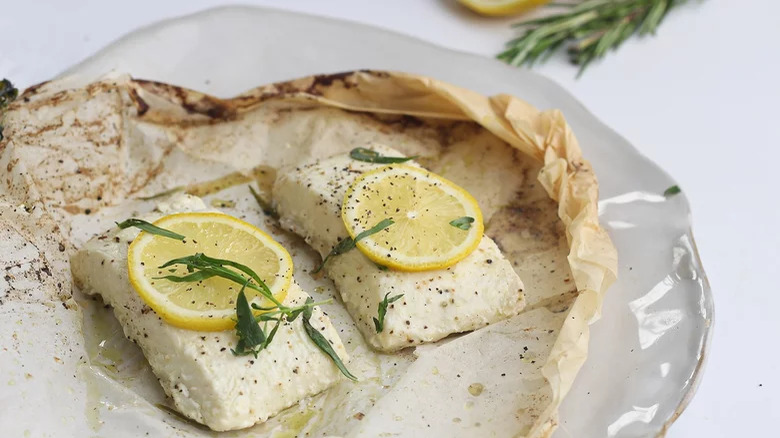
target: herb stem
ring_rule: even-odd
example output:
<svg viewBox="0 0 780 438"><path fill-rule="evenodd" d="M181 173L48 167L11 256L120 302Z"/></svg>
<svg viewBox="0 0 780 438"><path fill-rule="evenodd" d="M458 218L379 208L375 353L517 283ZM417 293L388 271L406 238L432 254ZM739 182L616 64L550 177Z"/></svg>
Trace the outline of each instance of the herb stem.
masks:
<svg viewBox="0 0 780 438"><path fill-rule="evenodd" d="M262 315L255 317L256 321L261 321L260 318L279 314L283 314L287 316L292 313L303 310L308 307L320 306L326 304L330 304L334 301L331 299L325 300L309 303L294 307L286 307L285 309L267 310L256 305L257 304L252 304L252 309L264 311Z"/></svg>

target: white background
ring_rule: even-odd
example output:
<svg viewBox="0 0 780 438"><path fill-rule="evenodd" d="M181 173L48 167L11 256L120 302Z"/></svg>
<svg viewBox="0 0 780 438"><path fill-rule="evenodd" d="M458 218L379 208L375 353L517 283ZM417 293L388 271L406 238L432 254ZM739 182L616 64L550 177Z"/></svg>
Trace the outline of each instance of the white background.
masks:
<svg viewBox="0 0 780 438"><path fill-rule="evenodd" d="M769 0L690 2L671 13L655 37L627 42L621 50L591 67L579 80L561 55L537 69L571 91L588 108L676 178L692 203L696 239L716 297L715 334L704 380L695 399L667 436L672 437L775 436L780 413L780 378L778 374L780 323L780 286L772 275L780 272L780 199L776 189L780 164L780 23L780 2ZM151 22L223 4L217 0L153 1L48 0L16 2L0 1L0 77L12 78L20 87L48 79L126 33ZM336 1L255 1L244 2L348 19L391 29L457 50L493 56L513 34L509 24L515 19L489 19L472 15L450 0Z"/></svg>

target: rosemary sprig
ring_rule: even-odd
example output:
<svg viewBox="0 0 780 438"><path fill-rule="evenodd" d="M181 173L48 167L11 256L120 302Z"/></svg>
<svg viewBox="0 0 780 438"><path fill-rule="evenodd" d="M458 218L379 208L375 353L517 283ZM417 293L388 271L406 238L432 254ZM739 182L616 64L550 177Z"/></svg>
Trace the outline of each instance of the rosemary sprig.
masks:
<svg viewBox="0 0 780 438"><path fill-rule="evenodd" d="M355 376L349 372L326 338L312 326L309 320L312 315L313 307L327 302L316 303L309 297L304 305L296 307L285 306L275 298L265 282L249 267L234 261L209 257L202 253L170 260L158 268L162 269L175 265L184 265L189 273L181 276L171 275L154 278L177 282L197 282L213 277L220 277L242 285L237 299L236 314L236 332L239 339L236 348L231 350L234 355L258 354L270 344L283 320L294 321L299 315L303 315L303 326L307 334L317 347L332 359L341 372L350 379L356 380ZM254 303L250 306L244 292L247 287L255 290L274 304L272 307L261 307ZM277 323L267 332L267 326L259 327L260 322L264 323L273 322ZM266 312L255 317L252 308Z"/></svg>
<svg viewBox="0 0 780 438"><path fill-rule="evenodd" d="M617 49L626 39L635 34L642 36L653 34L670 9L685 2L687 0L586 0L578 3L551 3L547 6L566 9L564 11L542 18L525 21L512 25L523 32L520 36L508 42L506 50L498 55L499 59L516 66L524 64L530 66L536 62L545 60L560 47L569 42L568 53L571 63L580 66L578 77L591 62L604 56L608 51Z"/></svg>
<svg viewBox="0 0 780 438"><path fill-rule="evenodd" d="M347 252L356 247L356 242L379 232L395 223L392 219L386 218L381 221L371 228L360 233L354 238L347 237L339 242L322 261L320 265L313 271L314 274L318 273L325 265L328 260L333 256L336 256Z"/></svg>
<svg viewBox="0 0 780 438"><path fill-rule="evenodd" d="M120 229L124 229L132 227L138 228L148 233L177 240L184 240L185 236L157 226L143 220L134 218L131 218L116 224Z"/></svg>

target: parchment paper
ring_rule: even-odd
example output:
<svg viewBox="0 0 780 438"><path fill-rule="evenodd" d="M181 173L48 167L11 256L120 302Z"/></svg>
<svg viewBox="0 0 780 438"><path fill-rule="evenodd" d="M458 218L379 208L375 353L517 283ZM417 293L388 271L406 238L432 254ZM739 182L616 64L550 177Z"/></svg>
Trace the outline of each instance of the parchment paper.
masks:
<svg viewBox="0 0 780 438"><path fill-rule="evenodd" d="M336 296L330 281L307 274L318 258L298 237L287 235L259 211L245 186L254 178L263 191L275 169L313 157L324 157L378 141L420 158L421 163L468 189L481 202L487 231L511 261L526 286L528 307L522 315L480 330L395 355L377 355L367 347L338 303L326 308L352 355L351 368L362 378L359 384L347 382L285 411L267 423L225 436L421 436L549 436L557 425L557 409L587 356L589 325L598 318L603 295L616 276L617 253L597 217L598 181L559 111L539 111L517 98L504 95L488 97L428 78L399 73L364 71L305 78L258 88L225 101L174 86L113 75L83 87L74 77L29 88L3 115L5 140L0 143L0 303L2 346L0 370L9 380L0 390L0 424L8 425L10 434L137 436L196 436L210 433L169 413L164 397L138 350L123 338L116 322L100 302L87 300L72 288L67 256L87 239L134 213L151 210L156 202L139 199L177 187L206 196L207 202L262 226L289 247L296 263L296 278L315 298ZM233 174L229 188L215 192L214 184L194 185ZM30 414L32 408L45 411L45 417Z"/></svg>

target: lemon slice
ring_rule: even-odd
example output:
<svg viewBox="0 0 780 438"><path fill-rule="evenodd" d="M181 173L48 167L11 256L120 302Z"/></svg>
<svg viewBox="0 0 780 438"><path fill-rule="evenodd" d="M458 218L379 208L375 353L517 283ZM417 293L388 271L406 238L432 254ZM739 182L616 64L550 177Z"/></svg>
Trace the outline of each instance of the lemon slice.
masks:
<svg viewBox="0 0 780 438"><path fill-rule="evenodd" d="M348 188L342 207L342 218L352 239L360 233L371 228L384 219L391 219L394 223L383 230L359 240L355 244L367 257L378 264L402 271L418 271L447 268L466 257L478 246L484 231L482 215L476 200L462 188L439 176L420 168L406 165L389 165L363 174ZM462 229L449 223L453 221L463 222L464 218L473 218L473 222Z"/></svg>
<svg viewBox="0 0 780 438"><path fill-rule="evenodd" d="M130 245L128 253L128 269L130 282L144 301L167 322L181 328L202 331L219 331L234 328L236 300L241 285L220 277L213 277L197 282L177 282L158 278L166 276L183 276L189 273L184 265L176 265L165 268L158 268L170 260L202 253L211 258L224 259L245 265L254 271L266 284L275 298L281 302L285 297L292 280L293 262L287 251L263 231L243 221L222 213L180 213L163 217L153 224L187 237L182 241L144 232L140 233ZM263 307L271 307L272 303L255 290L246 287L245 293L250 303L254 302Z"/></svg>
<svg viewBox="0 0 780 438"><path fill-rule="evenodd" d="M549 2L549 0L458 0L465 6L474 11L483 15L498 16L510 15L519 13Z"/></svg>

